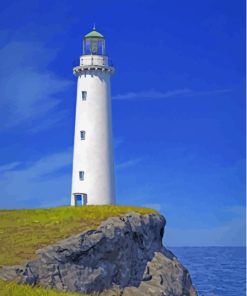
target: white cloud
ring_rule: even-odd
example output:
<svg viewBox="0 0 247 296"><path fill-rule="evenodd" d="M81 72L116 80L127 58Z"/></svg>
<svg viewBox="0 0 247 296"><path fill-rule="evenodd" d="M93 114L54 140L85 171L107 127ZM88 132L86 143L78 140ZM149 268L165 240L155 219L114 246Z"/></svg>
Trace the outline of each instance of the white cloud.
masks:
<svg viewBox="0 0 247 296"><path fill-rule="evenodd" d="M113 140L114 144L114 148L117 149L118 148L124 143L124 139L122 137L121 137L114 138L114 142Z"/></svg>
<svg viewBox="0 0 247 296"><path fill-rule="evenodd" d="M165 206L159 203L146 203L148 204L143 204L142 207L154 209L160 212L161 210L161 209Z"/></svg>
<svg viewBox="0 0 247 296"><path fill-rule="evenodd" d="M20 165L20 162L14 162L12 163L11 163L3 165L0 166L0 173L12 170L13 169Z"/></svg>
<svg viewBox="0 0 247 296"><path fill-rule="evenodd" d="M232 213L232 217L227 220L226 222L222 222L220 226L210 227L206 226L203 228L179 228L167 227L166 229L165 244L171 246L245 246L245 231L246 227L245 222L245 207L241 206L235 206L231 208L224 209L221 211L227 211ZM193 219L193 217L190 218Z"/></svg>
<svg viewBox="0 0 247 296"><path fill-rule="evenodd" d="M135 165L140 163L143 159L141 158L133 158L135 159L131 159L120 163L116 165L116 169L118 170L128 168L132 166L136 166Z"/></svg>
<svg viewBox="0 0 247 296"><path fill-rule="evenodd" d="M236 206L228 207L223 209L224 212L227 212L239 217L244 217L245 213L245 207L237 205Z"/></svg>
<svg viewBox="0 0 247 296"><path fill-rule="evenodd" d="M1 166L2 169L0 179L1 196L0 199L0 208L14 208L22 206L27 203L29 208L30 207L58 205L64 204L65 199L69 203L71 184L71 174L72 154L72 150L71 148L64 151L46 156L32 163L27 164L13 163ZM18 168L21 166L22 164L22 168Z"/></svg>
<svg viewBox="0 0 247 296"><path fill-rule="evenodd" d="M67 121L64 119L67 118L70 116L68 110L56 110L56 112L54 112L52 116L48 117L48 116L43 119L38 125L35 125L29 128L28 131L31 134L38 133L38 132L59 126L61 127L62 126L66 125Z"/></svg>
<svg viewBox="0 0 247 296"><path fill-rule="evenodd" d="M0 79L1 99L0 104L1 128L13 127L23 123L32 123L33 130L39 130L38 126L47 115L54 110L60 104L61 100L57 98L57 94L65 91L70 86L71 82L60 78L48 69L48 65L55 57L57 51L48 49L42 43L28 42L10 42L0 49ZM56 117L56 112L53 116Z"/></svg>
<svg viewBox="0 0 247 296"><path fill-rule="evenodd" d="M225 93L231 91L228 89L211 90L207 91L199 91L188 89L179 89L175 90L162 92L162 91L149 90L137 92L129 92L122 94L118 94L114 96L113 97L114 100L129 100L148 99L162 99L172 97L185 97L198 96L202 96L216 94Z"/></svg>

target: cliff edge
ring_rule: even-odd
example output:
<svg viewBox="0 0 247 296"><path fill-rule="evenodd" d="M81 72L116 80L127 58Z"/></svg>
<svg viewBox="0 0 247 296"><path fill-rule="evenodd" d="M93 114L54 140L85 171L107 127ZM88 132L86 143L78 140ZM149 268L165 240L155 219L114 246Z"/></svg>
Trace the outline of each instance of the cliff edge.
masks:
<svg viewBox="0 0 247 296"><path fill-rule="evenodd" d="M35 286L40 286L60 290L87 293L96 293L103 296L115 296L119 295L128 296L197 296L196 291L193 286L188 272L171 252L163 247L162 240L164 233L165 221L164 217L158 214L151 214L143 215L132 212L122 216L110 218L102 223L97 229L87 231L38 250L36 258L22 265L9 267L5 266L0 269L0 279L7 280L14 280L19 283L23 283Z"/></svg>

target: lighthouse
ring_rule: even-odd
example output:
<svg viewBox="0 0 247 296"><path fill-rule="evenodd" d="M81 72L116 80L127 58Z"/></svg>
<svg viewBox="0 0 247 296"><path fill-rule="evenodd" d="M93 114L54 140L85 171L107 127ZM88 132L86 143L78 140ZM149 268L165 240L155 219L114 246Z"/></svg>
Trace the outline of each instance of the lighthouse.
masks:
<svg viewBox="0 0 247 296"><path fill-rule="evenodd" d="M105 40L104 36L100 33L94 27L92 31L83 37L83 53L80 57L80 65L73 68L73 72L77 79L76 116L75 120L74 143L73 162L72 183L71 206L82 205L92 205L115 204L115 194L114 165L112 139L111 97L110 77L114 72L114 68L109 65L106 53Z"/></svg>

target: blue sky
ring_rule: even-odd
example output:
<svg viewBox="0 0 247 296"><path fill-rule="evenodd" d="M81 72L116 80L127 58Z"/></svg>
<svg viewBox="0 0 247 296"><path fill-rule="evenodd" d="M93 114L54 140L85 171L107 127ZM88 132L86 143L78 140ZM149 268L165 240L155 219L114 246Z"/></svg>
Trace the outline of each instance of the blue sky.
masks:
<svg viewBox="0 0 247 296"><path fill-rule="evenodd" d="M183 1L130 0L120 1L71 1L23 0L23 1L1 1L0 23L0 89L1 93L0 108L0 208L50 207L69 203L71 184L71 172L76 90L76 79L72 74L72 67L78 64L82 48L82 39L95 23L98 30L106 36L107 51L116 68L116 74L112 77L113 123L118 203L153 207L159 209L167 220L165 243L170 246L239 245L244 245L245 199L245 5L244 0L236 1L195 0Z"/></svg>

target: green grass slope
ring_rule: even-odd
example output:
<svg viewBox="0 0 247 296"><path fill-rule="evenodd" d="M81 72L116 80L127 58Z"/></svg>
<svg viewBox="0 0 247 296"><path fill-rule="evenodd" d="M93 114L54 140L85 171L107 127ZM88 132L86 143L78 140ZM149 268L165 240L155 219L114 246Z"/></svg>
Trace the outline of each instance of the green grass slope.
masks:
<svg viewBox="0 0 247 296"><path fill-rule="evenodd" d="M36 250L50 244L54 243L59 240L66 238L72 235L77 234L86 230L95 228L104 220L110 217L121 215L133 211L143 214L156 213L156 211L151 209L134 207L105 205L106 206L92 206L70 207L62 207L46 209L11 210L0 210L0 265L11 265L20 264L27 260L34 258Z"/></svg>
<svg viewBox="0 0 247 296"><path fill-rule="evenodd" d="M0 281L0 295L3 296L91 296L88 294L75 293L63 292L59 292L54 290L48 289L38 288L25 285L19 285L15 283L11 282L8 282Z"/></svg>

